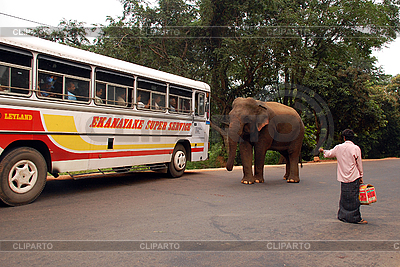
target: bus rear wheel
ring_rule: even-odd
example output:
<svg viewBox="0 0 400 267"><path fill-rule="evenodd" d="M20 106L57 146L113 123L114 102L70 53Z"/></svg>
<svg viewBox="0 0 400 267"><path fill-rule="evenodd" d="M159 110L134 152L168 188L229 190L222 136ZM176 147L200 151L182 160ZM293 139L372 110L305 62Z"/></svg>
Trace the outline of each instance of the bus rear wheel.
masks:
<svg viewBox="0 0 400 267"><path fill-rule="evenodd" d="M6 204L13 206L24 205L33 202L41 193L46 183L47 175L47 165L45 160L41 154L35 149L27 147L21 147L9 151L0 162L0 199Z"/></svg>
<svg viewBox="0 0 400 267"><path fill-rule="evenodd" d="M184 171L185 171L187 159L186 150L182 144L177 144L175 148L174 149L171 161L168 166L168 175L172 178L177 178L183 175Z"/></svg>

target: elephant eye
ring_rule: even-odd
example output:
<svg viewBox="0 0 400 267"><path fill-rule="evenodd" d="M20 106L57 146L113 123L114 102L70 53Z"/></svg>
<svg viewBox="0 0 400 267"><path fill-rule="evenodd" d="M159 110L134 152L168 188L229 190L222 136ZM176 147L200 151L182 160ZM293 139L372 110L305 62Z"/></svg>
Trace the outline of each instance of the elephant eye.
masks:
<svg viewBox="0 0 400 267"><path fill-rule="evenodd" d="M249 123L250 121L249 115L248 117L247 115L242 117L242 122L245 123Z"/></svg>

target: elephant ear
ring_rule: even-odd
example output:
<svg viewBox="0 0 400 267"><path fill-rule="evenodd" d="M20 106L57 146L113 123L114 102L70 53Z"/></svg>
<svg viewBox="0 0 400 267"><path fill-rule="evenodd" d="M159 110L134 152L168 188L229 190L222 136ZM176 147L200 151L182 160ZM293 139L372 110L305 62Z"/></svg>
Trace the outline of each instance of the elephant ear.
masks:
<svg viewBox="0 0 400 267"><path fill-rule="evenodd" d="M259 107L261 110L258 116L257 117L257 130L260 131L265 126L269 124L269 116L267 107L261 104L259 104Z"/></svg>

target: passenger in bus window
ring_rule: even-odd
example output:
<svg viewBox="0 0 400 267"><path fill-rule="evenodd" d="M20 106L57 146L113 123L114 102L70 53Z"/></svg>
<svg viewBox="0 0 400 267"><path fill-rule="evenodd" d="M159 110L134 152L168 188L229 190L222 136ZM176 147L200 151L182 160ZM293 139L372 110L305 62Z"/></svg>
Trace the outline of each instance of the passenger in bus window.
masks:
<svg viewBox="0 0 400 267"><path fill-rule="evenodd" d="M53 93L54 88L53 83L54 85L54 80L52 76L48 76L46 77L45 77L41 84L39 86L39 94L40 96L49 97L54 97L54 91Z"/></svg>
<svg viewBox="0 0 400 267"><path fill-rule="evenodd" d="M102 98L104 98L103 88L98 86L96 89L95 102L97 104L103 104L103 102Z"/></svg>
<svg viewBox="0 0 400 267"><path fill-rule="evenodd" d="M169 103L170 106L169 109L171 112L176 112L177 110L177 102L175 97L171 97Z"/></svg>
<svg viewBox="0 0 400 267"><path fill-rule="evenodd" d="M67 85L67 92L68 100L77 100L76 95L75 97L75 92L76 88L74 83L72 82L68 82Z"/></svg>
<svg viewBox="0 0 400 267"><path fill-rule="evenodd" d="M126 104L126 91L125 89L123 90L119 90L118 95L116 100L116 104L118 105L125 106Z"/></svg>
<svg viewBox="0 0 400 267"><path fill-rule="evenodd" d="M162 106L162 100L161 95L156 94L154 98L154 104L153 102L154 106L153 104L154 109L158 110L162 110L163 109Z"/></svg>
<svg viewBox="0 0 400 267"><path fill-rule="evenodd" d="M149 96L145 96L145 92L139 92L137 99L137 107L140 108L144 108L148 109L150 106L150 98L148 93L147 95ZM146 103L148 104L143 104Z"/></svg>

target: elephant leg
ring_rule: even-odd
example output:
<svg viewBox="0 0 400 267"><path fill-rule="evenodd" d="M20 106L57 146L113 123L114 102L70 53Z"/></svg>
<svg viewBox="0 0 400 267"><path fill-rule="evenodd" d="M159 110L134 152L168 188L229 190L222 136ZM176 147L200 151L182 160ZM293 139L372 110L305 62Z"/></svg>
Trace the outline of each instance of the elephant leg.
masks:
<svg viewBox="0 0 400 267"><path fill-rule="evenodd" d="M288 151L279 151L281 155L285 158L286 164L286 170L285 174L283 178L285 180L287 180L290 174L290 160L289 156Z"/></svg>
<svg viewBox="0 0 400 267"><path fill-rule="evenodd" d="M241 181L241 182L245 184L252 184L254 183L254 179L252 171L253 148L253 147L249 142L245 141L241 142L239 146L241 159L243 167L243 177Z"/></svg>
<svg viewBox="0 0 400 267"><path fill-rule="evenodd" d="M254 181L257 183L263 183L264 181L263 175L265 158L266 152L267 151L266 149L258 148L257 144L255 147L254 156L255 154L254 174Z"/></svg>
<svg viewBox="0 0 400 267"><path fill-rule="evenodd" d="M287 164L287 172L289 169L289 175L286 179L288 183L298 183L300 182L299 175L299 168L298 164L299 158L299 152L295 152L297 153L293 153L289 154L289 160Z"/></svg>

